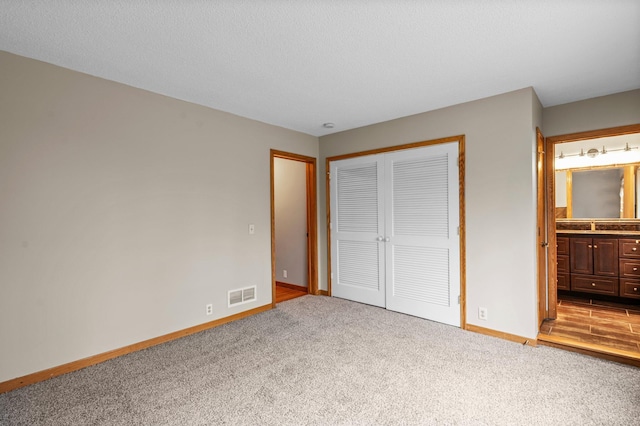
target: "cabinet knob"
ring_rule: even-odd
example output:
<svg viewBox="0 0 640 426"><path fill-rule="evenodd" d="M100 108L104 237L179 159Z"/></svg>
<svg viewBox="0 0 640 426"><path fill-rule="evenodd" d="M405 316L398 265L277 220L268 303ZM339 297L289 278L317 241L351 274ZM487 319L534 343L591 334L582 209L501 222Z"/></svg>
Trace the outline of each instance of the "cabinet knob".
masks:
<svg viewBox="0 0 640 426"><path fill-rule="evenodd" d="M638 290L637 286L636 288L635 286L633 289L634 292L637 292Z"/></svg>
<svg viewBox="0 0 640 426"><path fill-rule="evenodd" d="M635 267L634 266L633 271L637 271L638 269L639 268Z"/></svg>
<svg viewBox="0 0 640 426"><path fill-rule="evenodd" d="M588 248L592 248L592 245L588 245Z"/></svg>
<svg viewBox="0 0 640 426"><path fill-rule="evenodd" d="M634 247L633 246L632 251L637 251L637 249L638 248Z"/></svg>
<svg viewBox="0 0 640 426"><path fill-rule="evenodd" d="M595 287L597 285L595 283L591 283L592 287Z"/></svg>
<svg viewBox="0 0 640 426"><path fill-rule="evenodd" d="M599 246L595 245L594 244L593 248L597 248Z"/></svg>

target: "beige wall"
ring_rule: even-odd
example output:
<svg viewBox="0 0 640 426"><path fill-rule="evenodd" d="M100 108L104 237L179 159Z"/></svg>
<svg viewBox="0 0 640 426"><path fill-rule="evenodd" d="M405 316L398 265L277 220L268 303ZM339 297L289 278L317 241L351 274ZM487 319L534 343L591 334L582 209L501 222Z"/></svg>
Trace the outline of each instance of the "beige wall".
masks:
<svg viewBox="0 0 640 426"><path fill-rule="evenodd" d="M270 148L318 157L317 138L169 98L0 51L0 262L0 382L271 303L270 222ZM229 309L226 302L227 290L257 284L257 302ZM206 303L213 303L214 315L205 316ZM256 225L256 235L247 234L250 222Z"/></svg>
<svg viewBox="0 0 640 426"><path fill-rule="evenodd" d="M535 222L536 218L535 195L535 127L540 126L541 107L533 90L529 88L493 97L331 135L320 138L321 171L319 176L324 176L325 159L332 156L462 134L466 135L466 267L467 323L530 338L537 336L536 259ZM489 320L484 321L478 319L478 307L487 307ZM321 231L323 252L326 253L326 228ZM322 193L321 199L325 198L324 186L320 185ZM321 285L326 289L327 283L325 278Z"/></svg>
<svg viewBox="0 0 640 426"><path fill-rule="evenodd" d="M324 160L330 156L462 134L466 135L466 282L468 323L531 338L537 334L535 264L535 126L542 127L545 136L636 123L640 114L640 90L544 109L531 88L332 135L316 138L16 56L0 51L0 201L0 382L260 306L271 302L270 275L269 152L271 148L319 158L319 176L324 177ZM325 181L319 180L320 287L326 289ZM258 302L235 309L226 308L226 290L253 284L258 285ZM488 307L489 321L477 319L478 306ZM213 302L215 315L205 316L204 304ZM248 235L247 224L256 224L256 235Z"/></svg>
<svg viewBox="0 0 640 426"><path fill-rule="evenodd" d="M276 237L276 281L307 287L307 246L306 175L306 163L287 159L274 158L274 201ZM287 277L284 277L283 270L287 270Z"/></svg>
<svg viewBox="0 0 640 426"><path fill-rule="evenodd" d="M543 112L543 131L546 137L613 127L640 123L640 89L635 90L546 108Z"/></svg>

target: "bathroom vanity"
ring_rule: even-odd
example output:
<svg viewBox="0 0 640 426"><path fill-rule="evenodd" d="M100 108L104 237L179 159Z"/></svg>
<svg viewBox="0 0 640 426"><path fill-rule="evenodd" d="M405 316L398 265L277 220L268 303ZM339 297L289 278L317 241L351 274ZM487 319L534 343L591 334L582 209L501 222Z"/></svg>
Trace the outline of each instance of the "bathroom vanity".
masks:
<svg viewBox="0 0 640 426"><path fill-rule="evenodd" d="M577 223L571 222L558 223L559 228L569 228L557 230L557 289L580 293L588 293L628 299L640 299L640 230L629 229L620 223L609 224L590 221L581 221Z"/></svg>

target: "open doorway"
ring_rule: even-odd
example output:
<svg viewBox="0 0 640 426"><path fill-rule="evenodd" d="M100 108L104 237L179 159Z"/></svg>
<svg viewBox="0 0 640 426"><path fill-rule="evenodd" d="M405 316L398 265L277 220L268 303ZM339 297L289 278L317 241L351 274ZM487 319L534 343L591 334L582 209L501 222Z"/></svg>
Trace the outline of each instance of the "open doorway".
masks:
<svg viewBox="0 0 640 426"><path fill-rule="evenodd" d="M273 150L271 150L271 217L272 239L272 305L307 294L317 294L317 216L316 193L316 162L315 158Z"/></svg>
<svg viewBox="0 0 640 426"><path fill-rule="evenodd" d="M548 344L640 365L640 227L638 179L640 174L640 125L633 125L551 137L546 139L546 169L547 187L546 209L548 232L548 316L541 326L538 340Z"/></svg>

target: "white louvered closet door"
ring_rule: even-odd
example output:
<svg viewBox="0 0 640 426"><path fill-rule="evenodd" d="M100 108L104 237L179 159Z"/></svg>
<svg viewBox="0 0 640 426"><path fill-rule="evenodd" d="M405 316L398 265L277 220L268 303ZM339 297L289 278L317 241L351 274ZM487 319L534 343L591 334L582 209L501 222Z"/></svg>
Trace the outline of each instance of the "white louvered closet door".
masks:
<svg viewBox="0 0 640 426"><path fill-rule="evenodd" d="M447 143L387 154L385 158L385 193L387 200L385 207L385 236L389 241L385 243L386 273L386 305L388 309L460 327L460 308L459 303L460 285L459 204L458 143Z"/></svg>
<svg viewBox="0 0 640 426"><path fill-rule="evenodd" d="M381 242L383 233L383 176L384 168L379 156L368 156L337 161L332 163L330 173L331 212L332 216L331 231L332 295L338 297L382 307L385 305L384 243Z"/></svg>

